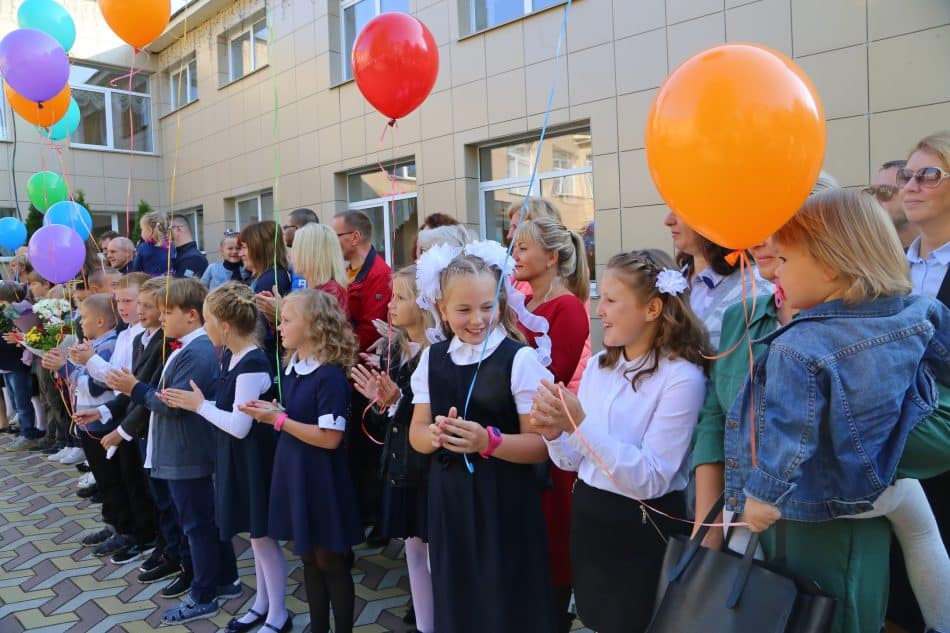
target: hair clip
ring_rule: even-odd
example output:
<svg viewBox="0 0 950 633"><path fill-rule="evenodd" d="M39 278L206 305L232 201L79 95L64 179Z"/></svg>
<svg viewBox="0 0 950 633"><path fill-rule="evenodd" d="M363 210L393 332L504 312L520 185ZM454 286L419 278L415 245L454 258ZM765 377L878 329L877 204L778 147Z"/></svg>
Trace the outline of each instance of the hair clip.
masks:
<svg viewBox="0 0 950 633"><path fill-rule="evenodd" d="M688 288L688 284L683 274L678 271L673 269L665 268L658 273L655 285L659 292L675 296L685 292Z"/></svg>

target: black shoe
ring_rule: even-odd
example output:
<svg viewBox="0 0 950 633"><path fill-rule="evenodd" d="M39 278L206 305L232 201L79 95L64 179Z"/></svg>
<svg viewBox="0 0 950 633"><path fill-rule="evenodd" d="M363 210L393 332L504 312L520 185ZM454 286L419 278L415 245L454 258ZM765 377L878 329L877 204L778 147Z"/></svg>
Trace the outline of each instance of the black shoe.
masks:
<svg viewBox="0 0 950 633"><path fill-rule="evenodd" d="M409 625L415 625L415 617L414 606L410 598L407 612L402 619L403 623Z"/></svg>
<svg viewBox="0 0 950 633"><path fill-rule="evenodd" d="M131 545L131 539L124 535L116 534L108 540L100 545L93 551L93 555L98 558L102 558L110 556Z"/></svg>
<svg viewBox="0 0 950 633"><path fill-rule="evenodd" d="M225 629L226 633L244 633L252 629L261 623L264 619L266 614L261 614L255 611L252 608L247 611L255 617L251 622L244 623L239 621L237 617L231 619L227 624Z"/></svg>
<svg viewBox="0 0 950 633"><path fill-rule="evenodd" d="M93 485L81 488L78 489L76 494L81 498L90 498L98 493L98 489L95 483Z"/></svg>
<svg viewBox="0 0 950 633"><path fill-rule="evenodd" d="M123 564L141 557L153 551L155 547L155 542L143 543L133 543L128 545L124 548L113 554L110 560L113 564Z"/></svg>
<svg viewBox="0 0 950 633"><path fill-rule="evenodd" d="M379 531L378 526L374 526L370 532L366 539L366 543L369 548L384 548L388 545L390 538L381 534Z"/></svg>
<svg viewBox="0 0 950 633"><path fill-rule="evenodd" d="M111 528L107 526L93 533L86 535L81 541L81 545L87 547L98 546L107 541L114 536L114 532Z"/></svg>
<svg viewBox="0 0 950 633"><path fill-rule="evenodd" d="M162 556L157 564L139 574L137 578L138 582L145 584L149 584L170 578L181 573L181 568L179 564L165 560Z"/></svg>
<svg viewBox="0 0 950 633"><path fill-rule="evenodd" d="M278 628L271 624L265 623L261 629L261 631L268 630L274 631L278 633L288 633L292 630L293 626L293 616L288 611L286 622L279 628Z"/></svg>
<svg viewBox="0 0 950 633"><path fill-rule="evenodd" d="M103 503L103 499L102 495L97 492L88 498L91 503L97 504L101 504Z"/></svg>
<svg viewBox="0 0 950 633"><path fill-rule="evenodd" d="M159 594L164 598L173 598L181 596L189 592L193 579L193 573L189 570L182 570L178 577L162 590Z"/></svg>
<svg viewBox="0 0 950 633"><path fill-rule="evenodd" d="M80 463L75 465L76 468L79 472L84 473L91 472L91 468L88 464L87 462L82 462Z"/></svg>
<svg viewBox="0 0 950 633"><path fill-rule="evenodd" d="M139 568L139 572L148 572L160 566L164 560L163 552L156 548L142 564Z"/></svg>

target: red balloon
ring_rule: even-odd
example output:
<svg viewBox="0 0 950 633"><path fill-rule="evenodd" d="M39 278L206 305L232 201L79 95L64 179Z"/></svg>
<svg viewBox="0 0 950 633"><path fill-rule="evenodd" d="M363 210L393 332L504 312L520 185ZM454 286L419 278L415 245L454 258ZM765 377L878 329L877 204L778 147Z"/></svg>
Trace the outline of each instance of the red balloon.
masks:
<svg viewBox="0 0 950 633"><path fill-rule="evenodd" d="M381 14L369 22L358 35L353 46L352 59L354 77L358 87L367 100L382 114L392 120L404 117L417 108L427 97L436 81L439 65L438 49L430 30L420 21L411 15L393 12Z"/></svg>

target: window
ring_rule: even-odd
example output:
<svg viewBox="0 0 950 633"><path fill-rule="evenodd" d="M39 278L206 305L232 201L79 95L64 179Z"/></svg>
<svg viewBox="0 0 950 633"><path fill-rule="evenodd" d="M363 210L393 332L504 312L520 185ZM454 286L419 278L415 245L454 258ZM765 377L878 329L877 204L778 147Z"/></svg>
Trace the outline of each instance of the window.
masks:
<svg viewBox="0 0 950 633"><path fill-rule="evenodd" d="M169 102L171 112L198 99L197 76L197 63L192 54L190 61L184 61L171 67L167 72L169 80Z"/></svg>
<svg viewBox="0 0 950 633"><path fill-rule="evenodd" d="M249 224L263 220L273 218L273 194L272 190L266 190L251 196L240 198L235 201L235 228L239 230Z"/></svg>
<svg viewBox="0 0 950 633"><path fill-rule="evenodd" d="M352 51L355 40L362 28L374 17L384 12L398 12L409 13L409 0L342 0L340 4L340 40L343 44L342 59L342 80L347 81L353 78L352 69Z"/></svg>
<svg viewBox="0 0 950 633"><path fill-rule="evenodd" d="M473 34L519 18L534 12L540 11L565 2L565 0L460 0L461 33L466 34Z"/></svg>
<svg viewBox="0 0 950 633"><path fill-rule="evenodd" d="M139 72L131 78L131 90L128 76L117 70L74 63L70 67L70 82L73 97L80 109L81 117L79 126L72 136L71 142L74 146L153 152L153 143L151 129L151 102L148 76Z"/></svg>
<svg viewBox="0 0 950 633"><path fill-rule="evenodd" d="M537 176L529 195L545 197L556 206L566 227L582 236L584 240L592 279L594 275L594 215L592 173L592 150L589 130L585 128L553 132L546 136L540 158ZM479 148L480 207L482 234L484 238L505 242L510 225L508 216L509 210L522 204L531 184L531 172L538 148L538 136Z"/></svg>
<svg viewBox="0 0 950 633"><path fill-rule="evenodd" d="M415 258L414 245L418 227L417 196L415 160L385 165L387 173L392 174L395 167L395 203L392 202L393 184L388 175L382 173L378 168L349 174L347 178L348 209L362 211L369 216L373 224L373 244L377 251L382 253L390 266L401 267L412 263Z"/></svg>
<svg viewBox="0 0 950 633"><path fill-rule="evenodd" d="M7 123L7 111L5 97L5 93L3 89L3 81L0 79L0 139L7 140L7 135L6 131Z"/></svg>
<svg viewBox="0 0 950 633"><path fill-rule="evenodd" d="M228 40L227 49L229 76L229 81L234 81L266 65L268 56L268 29L265 17L254 22L250 27L238 32Z"/></svg>

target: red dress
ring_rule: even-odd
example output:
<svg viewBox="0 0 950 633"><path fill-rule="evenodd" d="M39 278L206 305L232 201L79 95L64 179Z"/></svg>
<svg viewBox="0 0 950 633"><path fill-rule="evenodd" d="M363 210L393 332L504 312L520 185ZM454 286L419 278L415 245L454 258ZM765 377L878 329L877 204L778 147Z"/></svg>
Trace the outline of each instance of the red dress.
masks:
<svg viewBox="0 0 950 633"><path fill-rule="evenodd" d="M556 382L568 383L574 374L589 336L590 325L587 311L583 303L572 294L566 294L539 305L533 310L534 314L544 317L549 323L549 335L552 342L552 361L548 368L552 373ZM551 465L551 476L553 488L542 493L542 503L548 534L548 544L553 587L571 586L571 574L569 545L572 490L577 474L573 472L565 471ZM519 325L531 345L535 346L534 340L537 334ZM526 303L532 299L528 295Z"/></svg>

